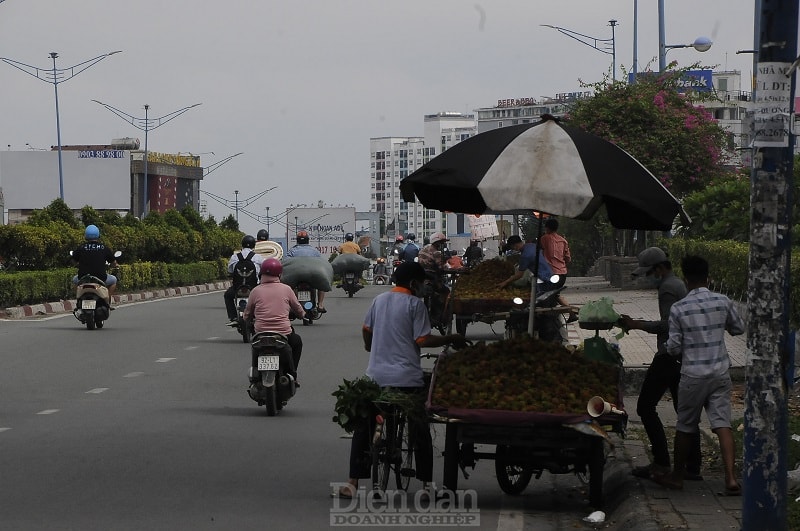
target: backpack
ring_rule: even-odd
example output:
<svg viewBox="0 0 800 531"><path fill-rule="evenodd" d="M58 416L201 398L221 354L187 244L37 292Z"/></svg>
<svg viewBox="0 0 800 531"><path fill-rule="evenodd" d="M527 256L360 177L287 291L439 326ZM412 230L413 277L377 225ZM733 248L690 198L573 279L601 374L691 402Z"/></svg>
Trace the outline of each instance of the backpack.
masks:
<svg viewBox="0 0 800 531"><path fill-rule="evenodd" d="M419 253L419 246L413 242L409 242L406 246L402 253L402 257L405 262L414 262L417 257Z"/></svg>
<svg viewBox="0 0 800 531"><path fill-rule="evenodd" d="M253 288L258 284L258 280L255 263L250 259L254 253L250 253L246 259L241 252L237 253L238 260L234 266L232 283L235 290L241 287Z"/></svg>

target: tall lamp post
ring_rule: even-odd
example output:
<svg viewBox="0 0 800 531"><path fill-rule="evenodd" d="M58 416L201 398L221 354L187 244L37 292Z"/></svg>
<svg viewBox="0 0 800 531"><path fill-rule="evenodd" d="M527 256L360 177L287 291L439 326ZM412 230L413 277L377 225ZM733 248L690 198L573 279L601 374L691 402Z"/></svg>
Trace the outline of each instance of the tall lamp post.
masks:
<svg viewBox="0 0 800 531"><path fill-rule="evenodd" d="M615 27L619 21L613 19L608 21L612 29L612 37L609 39L601 39L585 35L571 30L556 26L544 24L539 26L549 27L594 49L601 52L612 56L612 80L616 81L616 64L615 41Z"/></svg>
<svg viewBox="0 0 800 531"><path fill-rule="evenodd" d="M658 14L659 28L658 32L659 38L659 72L666 71L666 54L669 49L676 48L683 48L692 47L699 52L707 52L712 46L713 42L710 38L704 37L698 37L692 44L687 44L669 45L665 44L664 5L664 0L658 0Z"/></svg>
<svg viewBox="0 0 800 531"><path fill-rule="evenodd" d="M63 202L64 198L63 168L62 161L62 149L60 131L60 124L58 94L58 85L65 82L111 55L122 52L117 50L93 58L73 66L59 69L56 64L56 60L58 57L58 52L52 52L48 55L52 60L53 64L52 68L45 69L37 67L4 57L0 57L0 60L36 78L54 85L57 134L58 154L59 180L60 197Z"/></svg>
<svg viewBox="0 0 800 531"><path fill-rule="evenodd" d="M138 129L145 132L144 167L144 192L142 212L142 217L146 216L148 212L148 132L159 127L176 118L191 109L202 104L197 103L172 112L157 118L149 118L148 114L149 108L148 104L144 104L145 114L145 118L137 118L108 104L93 99L92 101L101 105Z"/></svg>

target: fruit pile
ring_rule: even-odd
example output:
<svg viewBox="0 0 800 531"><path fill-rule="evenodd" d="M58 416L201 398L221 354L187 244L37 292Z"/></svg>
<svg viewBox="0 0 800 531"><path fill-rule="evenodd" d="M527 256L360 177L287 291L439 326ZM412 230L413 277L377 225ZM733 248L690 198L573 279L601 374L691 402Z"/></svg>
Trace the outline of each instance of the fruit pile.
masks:
<svg viewBox="0 0 800 531"><path fill-rule="evenodd" d="M588 400L597 394L612 403L618 396L619 367L611 364L589 360L557 344L524 338L520 338L486 344L482 342L439 359L436 365L436 377L431 404L451 408L501 410L558 414L585 414Z"/></svg>
<svg viewBox="0 0 800 531"><path fill-rule="evenodd" d="M467 274L461 275L458 280L454 294L457 299L489 299L510 300L517 296L526 300L530 299L530 287L518 288L511 286L502 289L495 287L500 283L506 280L514 274L516 270L514 263L502 258L482 261Z"/></svg>

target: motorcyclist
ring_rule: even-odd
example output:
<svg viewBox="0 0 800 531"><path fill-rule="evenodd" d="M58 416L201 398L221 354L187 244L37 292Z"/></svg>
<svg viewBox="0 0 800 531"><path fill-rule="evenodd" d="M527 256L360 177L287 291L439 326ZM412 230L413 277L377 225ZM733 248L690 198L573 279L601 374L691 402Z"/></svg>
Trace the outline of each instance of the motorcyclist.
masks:
<svg viewBox="0 0 800 531"><path fill-rule="evenodd" d="M301 257L299 256L323 258L319 250L309 244L310 239L306 230L301 230L297 233L296 240L296 245L289 249L286 254L287 257ZM318 290L318 304L317 308L320 313L326 313L327 309L322 305L325 297L325 292Z"/></svg>
<svg viewBox="0 0 800 531"><path fill-rule="evenodd" d="M280 278L283 268L281 262L274 258L268 258L261 264L260 275L260 283L251 291L244 313L244 320L254 319L254 332L274 332L286 336L292 350L293 367L290 373L297 382L297 369L302 352L302 339L294 330L290 322L290 315L299 316L304 315L304 310L291 287L280 282Z"/></svg>
<svg viewBox="0 0 800 531"><path fill-rule="evenodd" d="M373 267L373 275L376 276L381 275L386 276L388 273L388 268L386 264L386 260L380 256L377 260Z"/></svg>
<svg viewBox="0 0 800 531"><path fill-rule="evenodd" d="M117 265L113 251L99 240L100 236L100 231L98 227L93 224L86 226L84 236L86 241L73 251L72 257L78 264L78 271L71 281L77 286L80 278L86 275L91 275L103 281L108 289L109 299L115 293L117 286L117 278L113 275L107 273L107 264L111 264L112 267Z"/></svg>
<svg viewBox="0 0 800 531"><path fill-rule="evenodd" d="M450 291L445 284L443 272L446 268L445 247L448 240L443 233L439 232L433 234L430 238L431 243L421 249L418 256L418 261L425 271L429 283L433 292L431 300L431 306L430 310L431 316L434 326L438 325L438 319L445 300Z"/></svg>
<svg viewBox="0 0 800 531"><path fill-rule="evenodd" d="M405 238L406 243L404 247L402 252L400 253L400 257L403 262L412 262L416 261L416 259L420 252L420 248L415 239L416 237L414 233L408 233Z"/></svg>
<svg viewBox="0 0 800 531"><path fill-rule="evenodd" d="M345 236L345 242L338 248L339 254L360 254L361 250L360 246L354 242L354 235L351 233L347 233Z"/></svg>
<svg viewBox="0 0 800 531"><path fill-rule="evenodd" d="M243 249L232 254L228 263L227 270L229 275L233 275L236 263L239 261L238 254L241 253L244 258L249 258L255 264L257 278L259 274L260 267L264 260L261 255L255 253L254 248L256 244L255 238L251 235L247 235L243 237L241 244ZM228 320L227 325L234 327L238 326L238 316L235 304L236 289L232 284L224 293L224 297Z"/></svg>
<svg viewBox="0 0 800 531"><path fill-rule="evenodd" d="M483 251L480 246L480 240L472 239L468 248L465 250L463 258L469 267L473 267L482 260L484 256Z"/></svg>

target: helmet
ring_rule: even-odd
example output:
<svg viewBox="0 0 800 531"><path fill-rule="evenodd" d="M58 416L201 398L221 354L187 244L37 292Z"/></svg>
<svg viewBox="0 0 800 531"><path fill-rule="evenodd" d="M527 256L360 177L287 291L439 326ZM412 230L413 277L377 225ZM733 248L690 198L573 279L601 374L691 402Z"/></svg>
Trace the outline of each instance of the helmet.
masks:
<svg viewBox="0 0 800 531"><path fill-rule="evenodd" d="M267 275L277 277L282 274L283 267L281 263L278 259L274 258L268 258L261 264L260 275Z"/></svg>
<svg viewBox="0 0 800 531"><path fill-rule="evenodd" d="M308 233L304 230L302 230L297 233L296 239L298 244L308 244L309 242L309 237Z"/></svg>
<svg viewBox="0 0 800 531"><path fill-rule="evenodd" d="M395 239L396 243L402 242L404 241L404 237L401 235L397 235Z"/></svg>
<svg viewBox="0 0 800 531"><path fill-rule="evenodd" d="M251 235L246 235L242 240L241 244L243 249L244 248L249 248L251 249L255 247L256 242L255 238Z"/></svg>
<svg viewBox="0 0 800 531"><path fill-rule="evenodd" d="M447 237L441 232L436 232L438 233L434 233L431 237L431 244L435 244L440 242L449 241Z"/></svg>
<svg viewBox="0 0 800 531"><path fill-rule="evenodd" d="M345 240L348 241L353 241L354 239L354 235L351 233L347 233L345 236Z"/></svg>
<svg viewBox="0 0 800 531"><path fill-rule="evenodd" d="M256 237L257 241L264 241L269 240L269 232L265 229L260 229L257 233Z"/></svg>
<svg viewBox="0 0 800 531"><path fill-rule="evenodd" d="M381 257L380 256L377 260L377 263L381 264L385 263L385 259Z"/></svg>
<svg viewBox="0 0 800 531"><path fill-rule="evenodd" d="M100 230L96 225L92 224L86 227L85 232L85 239L90 240L98 239L100 236Z"/></svg>
<svg viewBox="0 0 800 531"><path fill-rule="evenodd" d="M410 233L406 235L406 239L414 241L415 239L415 235L414 233Z"/></svg>

